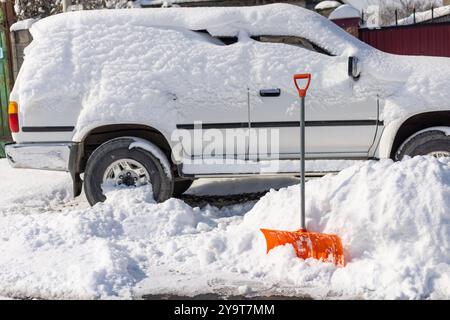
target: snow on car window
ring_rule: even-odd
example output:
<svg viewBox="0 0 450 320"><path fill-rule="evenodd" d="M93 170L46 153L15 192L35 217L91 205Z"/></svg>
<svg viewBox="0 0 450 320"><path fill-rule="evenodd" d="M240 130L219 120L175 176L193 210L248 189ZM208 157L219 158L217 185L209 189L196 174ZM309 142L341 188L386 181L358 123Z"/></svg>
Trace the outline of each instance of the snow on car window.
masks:
<svg viewBox="0 0 450 320"><path fill-rule="evenodd" d="M206 30L196 30L194 31L206 40L214 44L219 45L230 45L235 43L239 40L238 39L237 37L217 37L213 36Z"/></svg>
<svg viewBox="0 0 450 320"><path fill-rule="evenodd" d="M294 36L279 36L265 35L260 36L253 36L252 38L257 41L263 42L280 43L291 45L293 45L307 49L316 52L332 56L331 54L317 45L303 38Z"/></svg>

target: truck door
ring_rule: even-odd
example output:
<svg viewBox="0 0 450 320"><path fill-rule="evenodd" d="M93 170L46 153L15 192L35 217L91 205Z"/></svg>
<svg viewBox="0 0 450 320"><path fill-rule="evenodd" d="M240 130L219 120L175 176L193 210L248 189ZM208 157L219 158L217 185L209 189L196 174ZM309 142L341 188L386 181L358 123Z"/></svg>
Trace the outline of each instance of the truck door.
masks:
<svg viewBox="0 0 450 320"><path fill-rule="evenodd" d="M175 102L179 115L177 128L191 131L191 140L187 143L183 143L185 157L193 159L207 159L211 157L215 159L232 158L244 159L247 155L248 145L248 128L249 118L247 85L249 72L248 51L246 46L238 42L237 38L231 37L225 39L212 37L206 32L194 32L203 39L198 42L193 42L192 50L202 50L201 46L208 46L206 55L194 61L189 65L190 73L185 75L189 80L179 79L181 85L186 81L189 85L188 89L178 94Z"/></svg>
<svg viewBox="0 0 450 320"><path fill-rule="evenodd" d="M293 83L292 76L296 73L312 73L311 85L306 98L306 158L366 158L375 137L378 121L378 115L376 98L372 96L356 95L353 87L355 82L347 73L347 58L333 56L303 38L288 36L259 36L254 38L253 54L250 85L251 91L250 115L252 131L251 145L258 144L258 150L252 149L250 155L263 159L278 158L283 159L298 158L299 150L299 98ZM265 152L264 139L257 139L261 130L277 130L279 135L279 145L269 148L280 152Z"/></svg>

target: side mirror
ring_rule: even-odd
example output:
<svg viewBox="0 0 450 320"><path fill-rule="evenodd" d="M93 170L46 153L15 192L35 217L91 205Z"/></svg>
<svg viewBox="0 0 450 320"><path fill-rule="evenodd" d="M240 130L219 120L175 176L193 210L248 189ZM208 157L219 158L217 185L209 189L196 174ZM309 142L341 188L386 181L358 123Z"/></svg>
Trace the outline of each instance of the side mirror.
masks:
<svg viewBox="0 0 450 320"><path fill-rule="evenodd" d="M359 59L356 57L352 56L348 58L348 75L354 79L354 80L358 80L360 76L361 72L360 63Z"/></svg>

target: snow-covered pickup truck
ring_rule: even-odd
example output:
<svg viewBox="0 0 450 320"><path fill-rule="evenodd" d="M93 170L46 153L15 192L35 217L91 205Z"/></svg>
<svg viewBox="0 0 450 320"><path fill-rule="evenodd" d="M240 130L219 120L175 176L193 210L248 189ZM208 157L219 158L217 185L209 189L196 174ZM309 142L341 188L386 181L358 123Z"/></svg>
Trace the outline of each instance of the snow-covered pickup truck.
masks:
<svg viewBox="0 0 450 320"><path fill-rule="evenodd" d="M34 41L27 47L25 59L12 93L9 108L10 125L15 143L6 147L7 156L14 167L69 171L73 178L75 196L80 194L83 185L90 204L105 200L102 187L107 183L127 187L151 184L155 200L161 201L184 192L195 178L260 174L296 174L298 169L299 145L299 100L291 77L297 73L312 73L312 81L306 101L306 153L309 160L353 160L391 158L398 161L404 156L425 155L446 156L450 155L450 60L445 58L398 56L383 53L361 42L318 14L295 6L277 4L257 7L225 8L183 8L76 12L57 15L37 22L30 28ZM325 172L331 168L316 166L310 170Z"/></svg>

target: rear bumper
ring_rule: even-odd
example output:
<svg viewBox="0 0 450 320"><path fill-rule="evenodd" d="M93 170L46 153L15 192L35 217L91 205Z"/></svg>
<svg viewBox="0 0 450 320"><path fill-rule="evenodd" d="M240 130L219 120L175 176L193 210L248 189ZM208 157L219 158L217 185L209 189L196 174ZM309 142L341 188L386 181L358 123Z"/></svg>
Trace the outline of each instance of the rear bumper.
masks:
<svg viewBox="0 0 450 320"><path fill-rule="evenodd" d="M15 168L38 169L46 170L71 171L70 165L71 153L73 149L76 149L76 143L66 142L68 143L34 143L10 144L5 146L5 152L11 166Z"/></svg>

